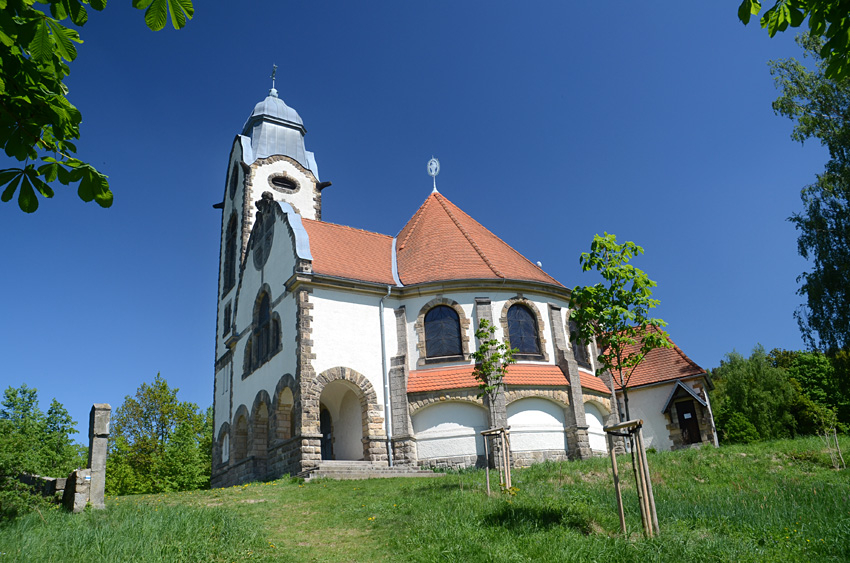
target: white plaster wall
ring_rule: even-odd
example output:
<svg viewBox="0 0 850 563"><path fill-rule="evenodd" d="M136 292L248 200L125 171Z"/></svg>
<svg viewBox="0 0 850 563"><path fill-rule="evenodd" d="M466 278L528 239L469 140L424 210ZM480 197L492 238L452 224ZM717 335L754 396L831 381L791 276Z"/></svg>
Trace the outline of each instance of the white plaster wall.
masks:
<svg viewBox="0 0 850 563"><path fill-rule="evenodd" d="M225 242L227 227L231 214L235 212L237 219L237 233L241 233L241 223L243 200L243 187L244 173L239 163L242 156L238 141L234 147L232 157L227 169L223 200L222 221L220 241L220 266L218 291L223 287L224 271L224 258ZM220 357L225 352L223 332L223 320L225 305L233 301L238 287L239 261L241 242L241 235L237 239L236 285L224 296L219 295L220 303L218 312L216 348L216 357ZM235 196L231 199L229 193L230 178L234 167L236 167L238 178L237 190Z"/></svg>
<svg viewBox="0 0 850 563"><path fill-rule="evenodd" d="M316 216L314 199L315 185L312 175L303 174L295 165L288 161L282 160L276 162L260 165L252 169L252 194L254 202L259 201L264 191L272 192L276 201L285 201L291 204L302 217L315 220ZM277 174L284 174L296 182L299 186L299 190L292 194L284 194L277 191L270 185L269 178Z"/></svg>
<svg viewBox="0 0 850 563"><path fill-rule="evenodd" d="M632 419L640 419L644 420L643 435L646 449L652 447L659 451L670 450L673 445L667 429L667 417L661 411L675 383L632 389L628 390L630 415ZM622 394L618 392L618 399Z"/></svg>
<svg viewBox="0 0 850 563"><path fill-rule="evenodd" d="M230 365L226 365L216 372L216 376L214 419L214 439L218 439L219 433L222 425L226 422L230 422L230 413L229 409L230 405L229 379L230 369Z"/></svg>
<svg viewBox="0 0 850 563"><path fill-rule="evenodd" d="M564 407L546 399L538 398L525 398L513 402L507 406L508 424L510 428L510 439L512 451L566 450L565 421Z"/></svg>
<svg viewBox="0 0 850 563"><path fill-rule="evenodd" d="M337 417L333 422L334 438L334 452L336 460L363 460L362 425L362 409L360 401L351 389L346 391L341 400Z"/></svg>
<svg viewBox="0 0 850 563"><path fill-rule="evenodd" d="M314 370L319 374L328 369L339 366L353 369L367 378L374 389L379 404L383 405L383 370L381 358L381 344L379 306L380 297L320 288L315 288L310 298L312 305L312 350L316 357L313 361ZM385 325L387 352L391 355L395 350L395 319L392 310L394 304L386 300L385 305Z"/></svg>
<svg viewBox="0 0 850 563"><path fill-rule="evenodd" d="M426 459L470 455L483 455L484 451L483 437L479 433L487 428L487 420L486 411L481 407L470 403L454 402L442 402L425 408L413 415L412 420L417 449L418 459Z"/></svg>
<svg viewBox="0 0 850 563"><path fill-rule="evenodd" d="M606 434L603 429L607 414L603 413L602 409L591 403L584 403L585 408L586 422L588 426L588 436L591 450L597 452L606 452L608 451Z"/></svg>

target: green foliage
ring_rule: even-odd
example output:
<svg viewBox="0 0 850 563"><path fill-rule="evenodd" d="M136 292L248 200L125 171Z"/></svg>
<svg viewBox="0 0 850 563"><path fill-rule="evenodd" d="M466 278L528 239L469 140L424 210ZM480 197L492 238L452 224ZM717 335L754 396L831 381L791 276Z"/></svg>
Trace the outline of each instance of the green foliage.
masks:
<svg viewBox="0 0 850 563"><path fill-rule="evenodd" d="M110 442L106 489L109 494L151 493L208 488L211 469L212 428L212 413L210 409L200 413L197 404L177 400L178 389L169 387L166 380L158 373L152 384L142 383L134 397L126 396L124 402L115 412Z"/></svg>
<svg viewBox="0 0 850 563"><path fill-rule="evenodd" d="M818 54L824 61L824 73L829 78L841 79L850 76L850 6L848 0L776 0L775 4L763 14L760 20L761 27L767 29L769 36L774 37L777 32L784 32L790 27L798 28L808 17L809 25L809 34L817 38L820 44ZM738 9L739 20L746 26L753 15L758 15L761 10L761 0L743 0Z"/></svg>
<svg viewBox="0 0 850 563"><path fill-rule="evenodd" d="M571 319L575 324L575 331L570 334L572 342L595 340L598 351L598 375L609 370L623 389L627 419L629 414L627 387L633 371L652 349L672 346L665 331L660 328L667 325L662 319L650 317L650 310L656 307L660 301L652 298L652 288L658 285L641 270L629 264L630 260L644 252L643 248L630 241L618 245L615 234L594 235L590 253L582 253L580 260L582 271L597 270L605 281L591 286L576 286L572 291L570 301Z"/></svg>
<svg viewBox="0 0 850 563"><path fill-rule="evenodd" d="M490 400L494 400L500 388L504 388L504 378L507 372L508 366L517 362L513 355L517 350L510 347L509 342L499 341L495 336L495 327L485 319L481 319L476 334L480 347L471 355L475 361L475 367L473 374L479 382L480 397L486 394Z"/></svg>
<svg viewBox="0 0 850 563"><path fill-rule="evenodd" d="M95 201L103 207L111 206L113 198L106 175L74 156L77 150L73 140L79 138L82 115L67 99L68 88L63 82L70 72L69 63L77 57L75 43L82 43L78 30L89 20L86 5L97 11L105 9L106 0L0 0L0 99L0 145L8 156L24 163L22 167L0 170L0 200L8 203L18 192L18 206L28 214L38 209L39 201L36 192L49 199L55 194L50 184L77 185L78 196L85 202ZM182 28L194 12L191 0L133 0L134 7L145 10L145 23L153 30L163 29L168 14L175 29ZM50 14L35 7L36 3L46 7Z"/></svg>
<svg viewBox="0 0 850 563"><path fill-rule="evenodd" d="M76 433L75 423L61 403L53 399L46 415L38 406L37 390L23 385L19 388L7 388L0 403L0 520L14 517L42 503L41 499L18 481L17 476L23 472L53 477L66 477L71 470L86 464L86 448L71 442L70 435Z"/></svg>
<svg viewBox="0 0 850 563"><path fill-rule="evenodd" d="M819 38L806 34L797 38L806 55L812 57L815 63L813 70L793 58L773 61L769 64L780 94L772 104L775 112L796 122L791 137L800 142L815 138L828 148L830 156L823 172L816 177L816 181L802 190L803 211L792 215L789 219L799 232L797 252L811 263L811 270L800 274L798 294L807 300L794 314L809 346L833 354L842 349L850 349L850 77L830 78L825 67L827 62L821 57L822 46Z"/></svg>

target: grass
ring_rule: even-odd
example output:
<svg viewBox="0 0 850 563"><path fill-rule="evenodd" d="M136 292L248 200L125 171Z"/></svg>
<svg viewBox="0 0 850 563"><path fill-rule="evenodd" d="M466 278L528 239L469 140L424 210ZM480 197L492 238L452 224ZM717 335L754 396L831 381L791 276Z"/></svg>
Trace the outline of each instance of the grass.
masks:
<svg viewBox="0 0 850 563"><path fill-rule="evenodd" d="M576 561L850 561L850 471L833 471L818 439L812 438L743 446L648 454L662 535L650 541L642 538L630 466L623 467L628 537L620 535L608 460L604 458L575 463L547 463L514 472L515 497L502 494L486 497L483 471L464 471L439 478L301 482L288 479L208 491L107 498L107 510L71 515L55 510L26 517L0 527L0 561ZM850 452L850 440L843 438L841 447Z"/></svg>

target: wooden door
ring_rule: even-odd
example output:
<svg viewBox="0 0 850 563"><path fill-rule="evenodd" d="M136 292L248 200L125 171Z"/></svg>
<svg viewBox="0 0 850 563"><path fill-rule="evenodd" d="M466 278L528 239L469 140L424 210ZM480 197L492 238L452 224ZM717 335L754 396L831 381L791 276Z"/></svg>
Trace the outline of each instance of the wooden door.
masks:
<svg viewBox="0 0 850 563"><path fill-rule="evenodd" d="M332 434L332 422L330 413L326 408L322 408L320 412L320 422L321 444L321 458L324 460L333 460Z"/></svg>
<svg viewBox="0 0 850 563"><path fill-rule="evenodd" d="M682 439L684 444L692 444L701 442L700 430L696 416L694 401L690 400L676 403L676 408L678 416L679 427L682 433Z"/></svg>

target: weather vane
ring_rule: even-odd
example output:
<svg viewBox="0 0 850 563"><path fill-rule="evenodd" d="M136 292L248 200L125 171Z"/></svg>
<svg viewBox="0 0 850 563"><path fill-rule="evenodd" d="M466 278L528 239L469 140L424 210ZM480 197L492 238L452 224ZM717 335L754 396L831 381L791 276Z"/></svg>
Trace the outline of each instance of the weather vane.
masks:
<svg viewBox="0 0 850 563"><path fill-rule="evenodd" d="M275 80L277 67L276 64L273 64L273 71L271 75L272 83L272 89L275 89Z"/></svg>
<svg viewBox="0 0 850 563"><path fill-rule="evenodd" d="M440 164L438 159L432 156L428 163L427 168L428 173L433 179L433 193L437 193L436 182L436 177L439 173L440 169Z"/></svg>

